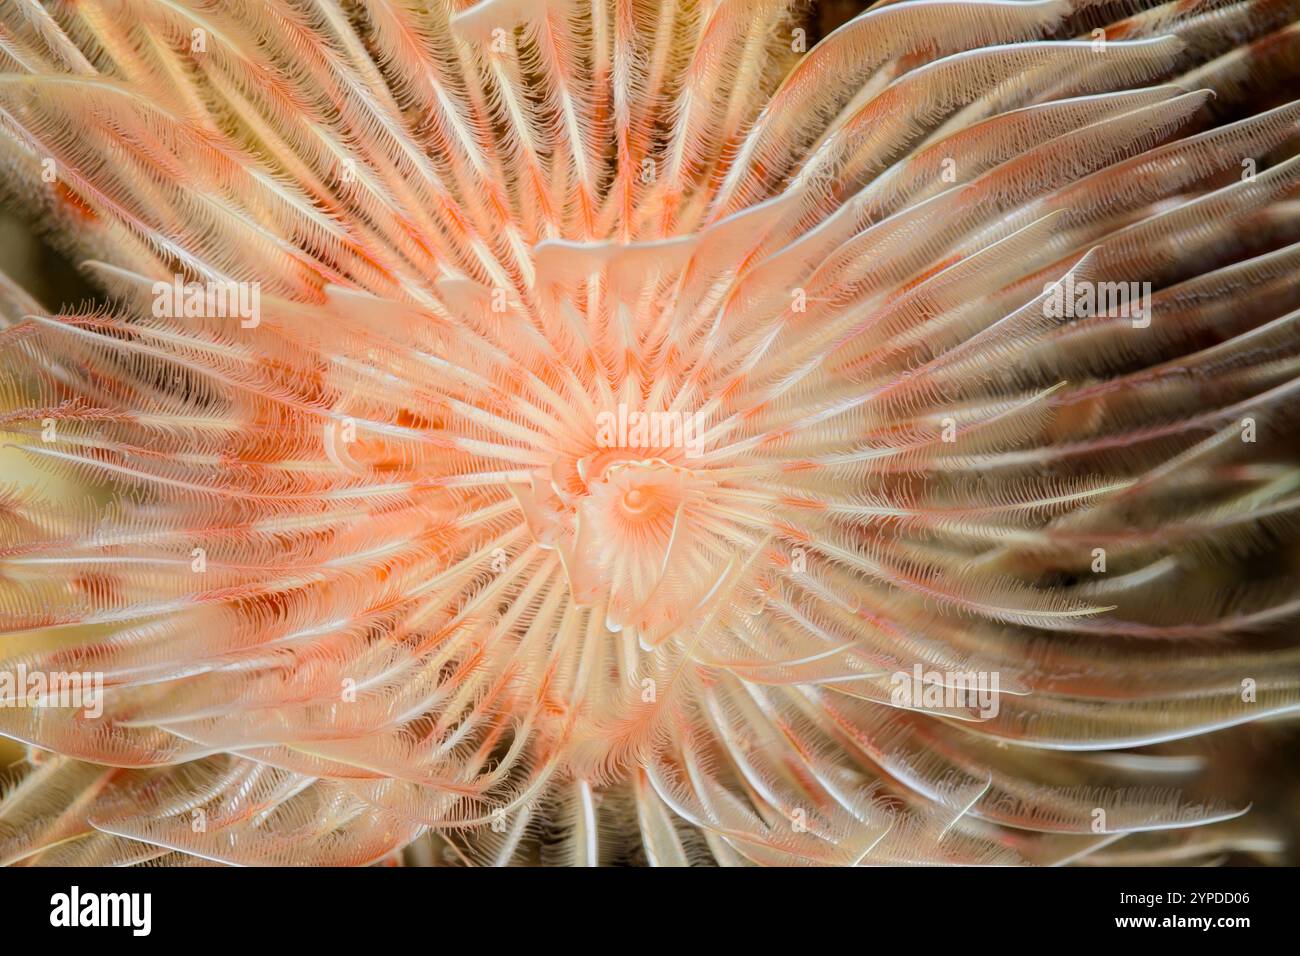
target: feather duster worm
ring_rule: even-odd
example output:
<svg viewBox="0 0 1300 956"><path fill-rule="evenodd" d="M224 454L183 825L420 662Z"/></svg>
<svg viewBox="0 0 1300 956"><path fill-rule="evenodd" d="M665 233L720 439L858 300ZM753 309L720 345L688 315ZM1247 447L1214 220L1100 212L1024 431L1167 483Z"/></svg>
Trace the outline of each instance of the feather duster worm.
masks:
<svg viewBox="0 0 1300 956"><path fill-rule="evenodd" d="M1299 102L1285 102L1300 65L1300 4L1290 0L914 0L876 5L813 45L801 6L788 0L364 0L12 0L0 25L0 137L9 198L34 214L102 290L101 306L52 314L7 279L0 288L3 428L27 460L85 490L53 497L14 483L0 496L0 630L42 639L4 645L6 671L40 676L0 707L0 733L30 747L0 802L0 859L27 864L456 862L812 864L1198 859L1241 840L1240 806L1187 794L1196 750L1149 747L1300 709L1295 586L1284 565L1255 560L1292 527L1300 496L1293 440L1300 374Z"/></svg>

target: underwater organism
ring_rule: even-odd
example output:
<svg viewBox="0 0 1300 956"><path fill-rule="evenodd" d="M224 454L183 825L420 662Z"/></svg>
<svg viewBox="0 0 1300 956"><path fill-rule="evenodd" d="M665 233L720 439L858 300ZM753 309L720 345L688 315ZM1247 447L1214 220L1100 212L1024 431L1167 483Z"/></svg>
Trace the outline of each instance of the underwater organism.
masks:
<svg viewBox="0 0 1300 956"><path fill-rule="evenodd" d="M1299 588L1284 556L1300 503L1296 407L1300 389L1300 100L1300 3L1271 0L913 0L878 4L818 39L806 5L785 0L10 0L0 14L0 147L5 195L81 268L97 299L55 308L0 280L0 430L41 481L5 479L0 505L0 734L27 747L0 799L0 861L25 864L224 863L869 864L1199 860L1259 842L1244 807L1196 784L1209 732L1300 710Z"/></svg>

